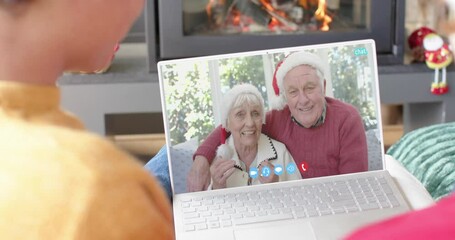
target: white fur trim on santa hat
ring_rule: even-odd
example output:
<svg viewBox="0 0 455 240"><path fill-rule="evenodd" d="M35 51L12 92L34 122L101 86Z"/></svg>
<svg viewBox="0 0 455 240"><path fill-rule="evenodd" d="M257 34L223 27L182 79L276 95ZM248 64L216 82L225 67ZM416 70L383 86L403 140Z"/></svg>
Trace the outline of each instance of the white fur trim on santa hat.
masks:
<svg viewBox="0 0 455 240"><path fill-rule="evenodd" d="M276 109L278 110L283 109L286 105L286 101L284 91L284 85L283 80L287 73L294 68L301 65L308 65L318 70L322 73L324 79L326 77L326 71L322 59L317 55L310 52L302 51L300 52L295 52L290 54L284 59L282 63L278 68L276 74L276 79L280 94L276 99L271 100L271 105L272 109Z"/></svg>
<svg viewBox="0 0 455 240"><path fill-rule="evenodd" d="M232 148L227 144L223 144L219 146L217 150L217 157L221 157L222 159L226 159L230 160L234 156L234 152Z"/></svg>
<svg viewBox="0 0 455 240"><path fill-rule="evenodd" d="M287 100L286 102L285 96L283 93L282 95L280 90L280 94L281 95L273 97L269 102L270 109L278 110L282 110L287 104Z"/></svg>
<svg viewBox="0 0 455 240"><path fill-rule="evenodd" d="M263 111L264 111L264 101L262 96L258 89L254 86L250 84L240 84L235 86L226 93L223 98L221 110L221 123L224 128L228 127L227 126L227 120L229 112L233 106L234 103L238 97L242 94L252 94L256 96L260 102L258 103L260 104ZM263 112L263 123L265 123L265 112Z"/></svg>

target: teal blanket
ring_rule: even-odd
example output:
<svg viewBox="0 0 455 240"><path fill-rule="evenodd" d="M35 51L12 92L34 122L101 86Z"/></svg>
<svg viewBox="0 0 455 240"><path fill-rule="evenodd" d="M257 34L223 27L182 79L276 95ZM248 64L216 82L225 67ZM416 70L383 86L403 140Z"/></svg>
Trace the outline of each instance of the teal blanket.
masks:
<svg viewBox="0 0 455 240"><path fill-rule="evenodd" d="M453 191L455 184L455 122L447 123L434 125L417 129L406 134L396 143L390 147L387 153L397 159L411 173L422 183L434 199L437 200L449 194Z"/></svg>

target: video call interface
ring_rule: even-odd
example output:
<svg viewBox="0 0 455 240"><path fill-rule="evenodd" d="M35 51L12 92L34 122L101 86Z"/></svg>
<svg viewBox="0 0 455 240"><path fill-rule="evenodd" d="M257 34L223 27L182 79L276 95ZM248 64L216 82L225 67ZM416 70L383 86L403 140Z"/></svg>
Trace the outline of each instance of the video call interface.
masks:
<svg viewBox="0 0 455 240"><path fill-rule="evenodd" d="M244 83L250 84L257 88L264 100L264 114L271 109L275 96L272 84L276 65L286 57L293 52L307 51L319 56L322 60L326 70L326 81L325 96L339 100L352 105L357 108L363 122L368 146L368 170L380 170L383 166L383 151L377 78L376 54L373 42L361 41L348 44L329 44L278 49L183 59L163 61L158 66L162 95L166 139L168 147L171 176L175 194L187 192L186 185L187 176L193 159L193 155L199 146L211 132L221 124L221 110L224 106L223 97L231 88ZM300 175L301 170L306 171L307 163L286 162L288 163L275 163L272 168L266 166L259 168L255 166L250 167L243 177L247 177L249 182L257 181L259 177L267 177L273 174L278 176L285 175L289 176Z"/></svg>

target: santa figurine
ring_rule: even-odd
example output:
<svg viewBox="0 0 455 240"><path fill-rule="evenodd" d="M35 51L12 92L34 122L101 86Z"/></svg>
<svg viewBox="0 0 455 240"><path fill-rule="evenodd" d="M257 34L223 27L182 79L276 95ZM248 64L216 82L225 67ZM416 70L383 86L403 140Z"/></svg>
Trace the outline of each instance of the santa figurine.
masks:
<svg viewBox="0 0 455 240"><path fill-rule="evenodd" d="M438 95L444 94L448 92L448 87L446 79L446 67L452 62L453 58L447 43L445 43L442 37L435 33L429 33L424 37L423 44L425 51L425 61L428 67L435 70L434 81L431 86L431 93ZM439 70L443 71L442 72L441 81L439 79Z"/></svg>
<svg viewBox="0 0 455 240"><path fill-rule="evenodd" d="M423 41L424 37L430 33L435 33L435 31L429 28L424 26L419 28L415 30L409 35L408 40L408 44L412 54L413 60L415 62L425 62L425 50L423 46Z"/></svg>

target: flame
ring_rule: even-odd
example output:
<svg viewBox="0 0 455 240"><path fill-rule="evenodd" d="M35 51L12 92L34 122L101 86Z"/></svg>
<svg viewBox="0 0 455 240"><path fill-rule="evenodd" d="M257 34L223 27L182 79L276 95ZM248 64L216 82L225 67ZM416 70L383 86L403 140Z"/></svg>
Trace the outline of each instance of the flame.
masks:
<svg viewBox="0 0 455 240"><path fill-rule="evenodd" d="M268 27L272 30L275 28L280 26L280 22L275 18L272 18L270 22Z"/></svg>
<svg viewBox="0 0 455 240"><path fill-rule="evenodd" d="M266 9L270 11L274 11L275 10L271 4L269 2L271 1L264 0L260 0L260 2Z"/></svg>
<svg viewBox="0 0 455 240"><path fill-rule="evenodd" d="M237 26L241 24L241 14L237 11L233 11L232 18L232 22L234 26Z"/></svg>
<svg viewBox="0 0 455 240"><path fill-rule="evenodd" d="M272 15L271 18L271 20L268 26L272 31L277 27L285 27L283 24L277 17L280 17L286 18L286 14L285 13L274 8L270 2L270 0L260 0L260 2L266 9L269 13L275 13L276 15ZM273 16L277 16L275 17Z"/></svg>
<svg viewBox="0 0 455 240"><path fill-rule="evenodd" d="M205 9L206 9L207 14L209 18L211 18L212 12L211 7L212 9L212 5L213 5L215 0L210 0L208 4L207 4Z"/></svg>
<svg viewBox="0 0 455 240"><path fill-rule="evenodd" d="M258 0L262 6L270 15L271 19L268 26L271 31L280 30L290 31L294 31L299 27L295 23L290 20L285 12L279 10L274 8L271 3L271 0ZM298 4L308 11L308 10L317 8L314 13L314 18L321 23L320 31L327 31L330 29L329 25L332 21L332 19L327 13L326 4L326 0L298 0ZM248 15L245 20L240 12L233 10L225 19L229 19L231 24L235 26L241 26L242 31L249 31L248 25L251 20ZM217 20L212 19L213 9L218 6L227 4L225 0L209 0L205 8L207 14L210 21L215 21L216 26L222 23L218 21L224 18L217 18ZM238 0L241 1L248 1L246 0Z"/></svg>
<svg viewBox="0 0 455 240"><path fill-rule="evenodd" d="M315 18L320 21L322 21L322 25L320 29L322 31L327 31L330 29L329 25L332 21L332 18L326 14L326 0L319 0L317 9L315 12Z"/></svg>

